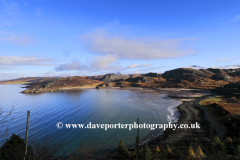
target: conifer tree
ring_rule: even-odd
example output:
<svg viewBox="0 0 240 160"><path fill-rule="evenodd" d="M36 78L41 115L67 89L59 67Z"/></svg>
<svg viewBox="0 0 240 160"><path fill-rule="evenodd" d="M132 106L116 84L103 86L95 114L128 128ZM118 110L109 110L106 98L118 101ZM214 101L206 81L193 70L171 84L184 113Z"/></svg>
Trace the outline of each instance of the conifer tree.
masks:
<svg viewBox="0 0 240 160"><path fill-rule="evenodd" d="M148 160L152 158L150 150L146 142L143 147L143 156L145 160Z"/></svg>
<svg viewBox="0 0 240 160"><path fill-rule="evenodd" d="M172 149L168 146L170 145L167 145L167 151L169 155L172 155L173 153Z"/></svg>
<svg viewBox="0 0 240 160"><path fill-rule="evenodd" d="M199 145L196 151L196 154L197 158L204 158L204 154L200 146L201 145Z"/></svg>
<svg viewBox="0 0 240 160"><path fill-rule="evenodd" d="M225 145L227 146L231 146L233 141L231 137L226 137Z"/></svg>
<svg viewBox="0 0 240 160"><path fill-rule="evenodd" d="M240 145L237 145L237 146L234 153L235 153L236 158L240 158Z"/></svg>
<svg viewBox="0 0 240 160"><path fill-rule="evenodd" d="M158 146L156 149L156 154L159 154L161 151Z"/></svg>
<svg viewBox="0 0 240 160"><path fill-rule="evenodd" d="M196 158L196 156L192 147L191 145L188 150L188 158L191 159Z"/></svg>
<svg viewBox="0 0 240 160"><path fill-rule="evenodd" d="M125 144L122 138L119 143L118 149L120 156L121 157L128 158L129 157L129 153Z"/></svg>
<svg viewBox="0 0 240 160"><path fill-rule="evenodd" d="M16 160L20 158L18 157L23 157L24 151L24 147L25 143L23 137L22 139L19 135L13 134L12 135L0 148L0 159L3 160ZM32 148L28 146L28 153L32 153Z"/></svg>

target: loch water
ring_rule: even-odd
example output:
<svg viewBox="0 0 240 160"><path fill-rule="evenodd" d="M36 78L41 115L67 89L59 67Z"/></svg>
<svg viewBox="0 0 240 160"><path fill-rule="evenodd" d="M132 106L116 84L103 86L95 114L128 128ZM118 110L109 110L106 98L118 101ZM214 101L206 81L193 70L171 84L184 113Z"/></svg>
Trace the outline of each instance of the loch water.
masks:
<svg viewBox="0 0 240 160"><path fill-rule="evenodd" d="M179 113L175 107L180 104L180 102L169 98L164 94L157 94L141 93L136 91L113 89L83 89L67 90L56 92L50 92L38 94L24 94L19 92L24 91L23 85L15 84L0 84L0 105L3 111L3 115L7 114L13 106L14 108L13 112L11 115L12 121L4 124L4 128L8 127L9 132L6 138L1 140L2 144L5 139L10 137L13 133L25 138L27 114L28 109L30 111L29 134L29 141L37 141L46 140L49 142L63 142L65 153L71 153L82 144L92 144L96 149L111 150L117 149L121 137L129 148L135 145L135 138L137 135L137 129L108 129L107 131L104 129L84 129L74 128L68 129L64 127L61 129L57 129L56 124L61 121L64 124L83 124L87 125L90 121L93 124L133 124L139 118L140 124L164 124L170 122L177 122L179 115ZM140 129L140 140L145 141L151 137L162 133L162 130L152 131L149 129Z"/></svg>

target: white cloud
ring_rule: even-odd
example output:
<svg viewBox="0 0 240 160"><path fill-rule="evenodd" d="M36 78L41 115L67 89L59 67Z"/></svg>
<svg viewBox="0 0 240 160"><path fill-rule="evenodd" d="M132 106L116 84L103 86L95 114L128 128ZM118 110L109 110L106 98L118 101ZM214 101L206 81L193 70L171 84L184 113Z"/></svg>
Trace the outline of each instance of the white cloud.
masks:
<svg viewBox="0 0 240 160"><path fill-rule="evenodd" d="M56 67L55 68L56 71L62 71L77 70L83 70L87 69L87 66L85 65L80 64L78 61L73 61L75 62L67 63L63 64Z"/></svg>
<svg viewBox="0 0 240 160"><path fill-rule="evenodd" d="M14 15L19 13L18 3L17 5L17 3L1 0L1 2L3 9L4 12L9 15Z"/></svg>
<svg viewBox="0 0 240 160"><path fill-rule="evenodd" d="M20 35L14 34L15 33L10 33L2 31L0 31L0 41L9 42L20 45L29 45L31 41L32 43L33 39L29 37L30 36L24 34Z"/></svg>
<svg viewBox="0 0 240 160"><path fill-rule="evenodd" d="M185 56L195 52L187 45L182 44L187 41L193 40L195 38L175 39L170 39L160 40L162 39L133 38L125 37L121 36L111 35L104 30L98 29L94 31L86 34L82 36L80 36L80 40L87 45L86 49L92 52L103 55L114 54L121 58L126 59L147 60L160 59L173 58Z"/></svg>
<svg viewBox="0 0 240 160"><path fill-rule="evenodd" d="M160 69L167 67L168 66L160 66L156 67L152 67L144 68L140 68L132 72L132 74L140 74L140 73L142 74L145 73L143 74L151 72L157 73L160 73Z"/></svg>
<svg viewBox="0 0 240 160"><path fill-rule="evenodd" d="M140 65L136 64L132 64L127 66L126 69L140 68L148 67L152 66L152 65L148 63L145 63Z"/></svg>
<svg viewBox="0 0 240 160"><path fill-rule="evenodd" d="M55 60L48 58L42 58L30 56L19 57L17 56L8 56L0 55L0 66L10 65L14 66L19 65L33 65L46 66L53 65L53 63L51 63Z"/></svg>
<svg viewBox="0 0 240 160"><path fill-rule="evenodd" d="M41 11L39 9L36 13L36 16L40 16L41 15Z"/></svg>
<svg viewBox="0 0 240 160"><path fill-rule="evenodd" d="M227 69L233 69L240 68L240 63L238 63L236 64L224 66L214 66L210 68L214 68Z"/></svg>
<svg viewBox="0 0 240 160"><path fill-rule="evenodd" d="M76 73L74 73L64 72L60 74L58 74L52 71L47 71L49 72L39 74L39 77L65 77L74 76L78 76L82 74Z"/></svg>
<svg viewBox="0 0 240 160"><path fill-rule="evenodd" d="M228 20L231 21L239 21L240 19L240 15L238 15L233 18L234 19Z"/></svg>
<svg viewBox="0 0 240 160"><path fill-rule="evenodd" d="M230 61L230 59L217 59L216 62L223 62Z"/></svg>
<svg viewBox="0 0 240 160"><path fill-rule="evenodd" d="M143 64L141 64L141 67L148 67L153 66L151 64L147 63Z"/></svg>
<svg viewBox="0 0 240 160"><path fill-rule="evenodd" d="M113 54L109 54L104 56L99 56L99 55L92 58L92 60L90 60L90 68L97 69L111 69L112 67L115 68L117 67L111 64L115 63L118 59L118 58L115 54L111 55Z"/></svg>
<svg viewBox="0 0 240 160"><path fill-rule="evenodd" d="M100 56L98 55L88 59L85 63L86 64L80 64L80 62L78 61L76 61L68 63L63 64L56 67L55 68L56 71L64 71L77 70L81 71L86 70L90 70L95 71L99 70L99 71L104 69L105 70L117 70L122 68L116 64L118 57L115 55L108 54L110 55Z"/></svg>
<svg viewBox="0 0 240 160"><path fill-rule="evenodd" d="M28 75L26 74L21 74L15 73L11 74L7 73L1 73L0 76L0 81L8 80L20 78L24 77L28 77Z"/></svg>
<svg viewBox="0 0 240 160"><path fill-rule="evenodd" d="M137 64L132 64L130 66L129 64L126 68L128 69L137 68L140 66Z"/></svg>
<svg viewBox="0 0 240 160"><path fill-rule="evenodd" d="M240 63L239 63L235 65L230 65L222 67L218 67L220 68L225 69L233 69L240 68Z"/></svg>

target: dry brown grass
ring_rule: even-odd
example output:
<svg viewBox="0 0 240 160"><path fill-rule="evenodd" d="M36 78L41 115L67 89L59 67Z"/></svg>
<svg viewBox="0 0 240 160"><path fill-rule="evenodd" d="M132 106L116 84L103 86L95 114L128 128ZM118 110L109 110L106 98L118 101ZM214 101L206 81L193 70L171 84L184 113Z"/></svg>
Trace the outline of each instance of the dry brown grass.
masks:
<svg viewBox="0 0 240 160"><path fill-rule="evenodd" d="M240 113L240 104L238 103L226 103L218 102L217 104L223 108L224 109L228 111L229 113L233 114Z"/></svg>

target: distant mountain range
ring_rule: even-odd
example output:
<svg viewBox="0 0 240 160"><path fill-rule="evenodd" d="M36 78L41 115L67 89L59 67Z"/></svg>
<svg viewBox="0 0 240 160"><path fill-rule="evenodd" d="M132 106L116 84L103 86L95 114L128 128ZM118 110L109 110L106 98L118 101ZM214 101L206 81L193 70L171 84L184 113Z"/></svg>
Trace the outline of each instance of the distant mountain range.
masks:
<svg viewBox="0 0 240 160"><path fill-rule="evenodd" d="M116 74L112 73L104 75L92 76L84 76L62 77L32 77L24 78L13 80L0 82L2 84L17 84L15 83L23 84L28 83L27 89L23 93L36 93L52 91L60 90L60 89L72 87L94 87L98 88L113 87L131 87L154 88L190 88L209 89L222 88L226 85L235 83L240 81L240 68L234 69L224 69L214 68L202 69L182 68L178 68L168 71L167 71L162 74L157 73L137 74L124 75L120 73Z"/></svg>

